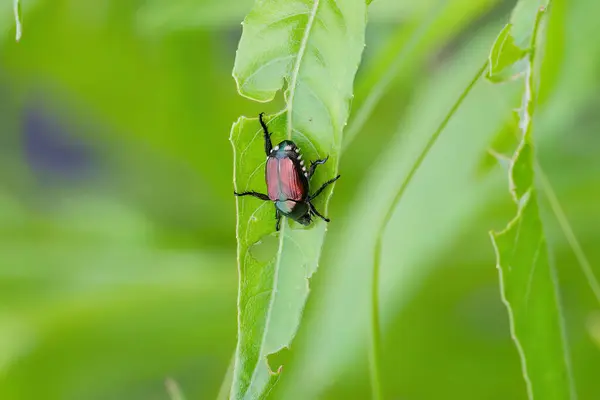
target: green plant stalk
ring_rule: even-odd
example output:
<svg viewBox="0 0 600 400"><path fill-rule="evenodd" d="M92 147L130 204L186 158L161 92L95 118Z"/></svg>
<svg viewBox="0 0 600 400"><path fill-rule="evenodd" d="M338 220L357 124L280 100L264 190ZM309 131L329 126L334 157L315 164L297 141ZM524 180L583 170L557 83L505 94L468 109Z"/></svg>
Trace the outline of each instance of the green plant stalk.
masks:
<svg viewBox="0 0 600 400"><path fill-rule="evenodd" d="M22 21L21 11L20 0L13 0L13 9L16 26L16 39L17 43L21 38L22 34L22 24L21 19Z"/></svg>
<svg viewBox="0 0 600 400"><path fill-rule="evenodd" d="M546 11L546 8L540 7L536 16L531 39L528 60L528 66L525 81L524 108L524 112L521 116L521 124L524 141L531 140L531 137L527 135L531 129L533 117L536 105L535 100L537 97L535 90L534 75L534 65L536 53L536 44L539 27L542 17Z"/></svg>
<svg viewBox="0 0 600 400"><path fill-rule="evenodd" d="M380 368L381 353L380 340L379 293L379 280L383 237L389 222L396 208L403 196L407 188L428 154L447 125L486 69L488 65L488 60L486 60L473 77L468 85L463 91L441 123L431 136L423 149L417 158L396 194L380 224L377 235L374 252L374 258L372 276L371 300L372 304L371 319L370 369L373 398L379 400L383 398L384 392L381 379Z"/></svg>
<svg viewBox="0 0 600 400"><path fill-rule="evenodd" d="M541 170L537 164L532 135L532 125L537 97L534 77L537 40L541 21L550 4L538 8L532 32L527 60L527 68L525 72L524 89L521 107L519 111L519 124L521 139L512 159L509 169L509 188L514 201L517 205L517 215L499 235L509 230L511 226L521 219L525 204L523 200L528 196L532 196L537 190L534 179L525 190L522 183L515 182L516 173L515 169L519 160L520 153L528 144L532 149L532 159L527 167L531 169L531 176L541 178L542 188L546 190L546 194L563 230L565 229L560 220L560 216L552 197L553 193L550 186L545 184L543 175L539 174ZM516 324L514 316L514 309L506 294L505 283L502 268L500 264L500 252L495 240L495 234L491 232L492 241L497 254L501 298L507 309L511 335L520 358L523 378L526 386L528 399L534 400L534 388L540 387L543 383L534 386L527 363L525 349L516 331ZM576 398L576 395L570 359L564 319L564 315L561 312L560 295L556 270L551 260L549 263L554 294L557 305L558 318L565 362L566 373L570 390L570 398ZM535 197L532 201L539 202ZM553 260L549 253L548 259Z"/></svg>
<svg viewBox="0 0 600 400"><path fill-rule="evenodd" d="M372 398L375 400L382 400L382 388L380 367L381 353L381 345L380 340L381 334L380 330L379 305L379 283L380 257L382 245L381 237L383 236L380 229L376 242L375 247L371 294L371 303L372 307L371 318L371 347L369 355L370 361L370 369L372 392ZM383 230L387 224L384 224Z"/></svg>
<svg viewBox="0 0 600 400"><path fill-rule="evenodd" d="M185 400L185 398L177 382L171 378L167 378L165 382L166 389L168 393L169 397L170 400Z"/></svg>

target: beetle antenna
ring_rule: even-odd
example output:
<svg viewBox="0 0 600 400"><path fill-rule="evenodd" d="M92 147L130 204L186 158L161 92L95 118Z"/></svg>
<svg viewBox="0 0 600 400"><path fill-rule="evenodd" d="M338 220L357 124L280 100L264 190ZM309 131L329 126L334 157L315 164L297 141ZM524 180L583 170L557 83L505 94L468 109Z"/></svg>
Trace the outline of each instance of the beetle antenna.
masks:
<svg viewBox="0 0 600 400"><path fill-rule="evenodd" d="M262 127L264 132L270 136L271 134L268 130L267 126L263 119L263 117L265 113L263 112L262 111L259 115L259 119L261 126Z"/></svg>

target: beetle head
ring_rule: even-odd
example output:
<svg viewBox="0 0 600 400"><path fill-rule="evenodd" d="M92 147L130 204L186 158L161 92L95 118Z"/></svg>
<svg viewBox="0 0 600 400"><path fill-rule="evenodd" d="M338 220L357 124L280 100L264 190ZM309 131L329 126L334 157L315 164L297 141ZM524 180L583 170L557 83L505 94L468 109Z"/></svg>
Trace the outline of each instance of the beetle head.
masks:
<svg viewBox="0 0 600 400"><path fill-rule="evenodd" d="M306 213L298 218L297 221L298 222L303 225L306 226L310 224L311 222L311 217L310 213Z"/></svg>

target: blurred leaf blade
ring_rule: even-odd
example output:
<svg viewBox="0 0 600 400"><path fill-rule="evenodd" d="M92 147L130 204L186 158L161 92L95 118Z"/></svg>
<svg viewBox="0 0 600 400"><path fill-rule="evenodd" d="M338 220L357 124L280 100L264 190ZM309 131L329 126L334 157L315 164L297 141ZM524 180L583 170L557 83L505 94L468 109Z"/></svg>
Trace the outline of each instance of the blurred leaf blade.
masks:
<svg viewBox="0 0 600 400"><path fill-rule="evenodd" d="M438 0L433 2L425 9L417 13L414 22L399 25L387 44L381 46L382 50L371 64L366 66L365 71L357 86L353 113L349 126L344 135L344 150L349 147L363 130L384 96L390 91L396 81L410 81L412 86L418 83L411 79L415 70L422 66L429 52L446 42L449 38L459 33L462 25L472 21L495 5L496 0L468 1L463 0L450 2L443 0ZM369 7L369 20L373 18L373 11L382 3L378 1ZM402 13L402 10L388 10L387 13L391 15Z"/></svg>
<svg viewBox="0 0 600 400"><path fill-rule="evenodd" d="M162 0L148 0L141 5L136 16L136 25L141 32L151 34L181 30L197 29L199 27L215 27L226 26L230 24L237 24L247 10L252 6L252 0L237 0L234 8L230 3L214 0L206 0L202 1L192 0L184 0L175 2Z"/></svg>
<svg viewBox="0 0 600 400"><path fill-rule="evenodd" d="M511 333L521 360L522 371L529 399L570 399L576 397L570 369L570 356L564 333L561 308L555 272L550 262L546 238L540 215L535 179L535 155L533 145L532 126L536 97L534 78L535 47L540 23L545 11L544 6L536 10L530 38L531 42L526 61L522 103L518 113L519 117L520 139L510 163L509 172L509 188L513 199L517 206L517 215L502 232L490 233L496 255L502 299L508 311ZM511 45L501 48L509 53L504 59L515 59L514 43L506 27L498 38L505 37ZM518 5L514 10L528 10ZM513 18L520 13L513 12Z"/></svg>
<svg viewBox="0 0 600 400"><path fill-rule="evenodd" d="M141 4L135 17L135 23L137 28L141 33L149 35L160 35L180 31L188 31L200 28L219 28L237 25L252 7L254 0L236 0L233 7L231 3L218 0L180 0L176 2L165 0L146 0ZM411 15L420 11L424 3L399 2L392 0L376 1L373 6L372 0L366 3L371 6L369 12L369 21L374 22L390 22L397 23L403 21L407 15Z"/></svg>
<svg viewBox="0 0 600 400"><path fill-rule="evenodd" d="M486 76L491 82L503 82L515 77L523 73L527 63L521 62L526 55L526 51L516 46L511 32L512 24L508 24L502 29L491 50L489 60L489 70Z"/></svg>
<svg viewBox="0 0 600 400"><path fill-rule="evenodd" d="M381 220L374 249L374 253L372 283L372 304L371 319L372 331L371 354L373 398L377 399L381 398L382 386L379 375L380 351L380 336L379 297L380 290L379 285L380 266L382 257L383 239L390 220L392 219L395 209L399 206L404 194L417 172L442 133L465 99L474 87L487 67L488 63L487 60L476 73L452 106L440 124L432 134L410 168L405 178L399 186L396 193L387 210L385 217Z"/></svg>
<svg viewBox="0 0 600 400"><path fill-rule="evenodd" d="M293 376L282 378L283 398L298 399L325 397L332 381L341 381L350 368L359 369L364 387L358 396L369 398L368 372L365 366L364 344L368 343L367 328L368 324L369 286L374 244L380 222L396 193L398 185L404 180L414 161L425 145L429 135L438 127L440 121L432 116L443 118L487 55L496 34L495 28L480 42L464 48L464 55L443 69L448 75L440 73L430 77L425 96L419 96L407 114L407 119L399 123L398 132L377 157L377 162L369 167L369 176L353 189L352 209L347 213L351 216L335 241L337 247L326 250L324 261L327 265L319 275L320 282L314 293L317 304L328 304L314 311L303 330L307 335L304 342L299 340L297 346L299 356ZM488 131L509 109L485 108L486 115L469 115L464 112L491 98L491 86L480 82L452 122L425 163L403 198L403 205L397 209L384 241L381 278L382 326L388 329L389 317L404 308L414 289L440 262L425 264L418 257L432 257L432 249L449 241L457 235L457 226L465 226L460 221L480 205L482 194L496 196L495 190L475 185L463 179L470 171L470 166L485 148ZM448 239L433 238L423 228L420 239L415 226L429 226L423 222L429 218L435 221L440 236L444 224ZM462 217L454 213L442 215L449 219L442 224L442 216L432 216L430 211L449 206L456 210L471 210ZM386 385L397 390L396 375L390 361L381 372L387 374ZM446 160L456 160L454 153L458 147L462 150L464 165L445 168ZM463 204L464 199L478 199L470 204ZM429 191L434 187L441 192L433 195ZM449 186L444 187L433 182L447 182ZM444 198L444 206L433 202ZM425 198L432 202L424 206ZM421 387L413 393L423 393ZM465 129L472 134L465 137Z"/></svg>
<svg viewBox="0 0 600 400"><path fill-rule="evenodd" d="M511 14L510 20L512 27L512 37L513 35L515 45L521 48L528 48L532 42L537 22L536 16L539 9L547 7L550 1L548 0L519 0L516 4Z"/></svg>
<svg viewBox="0 0 600 400"><path fill-rule="evenodd" d="M275 146L282 139L294 140L299 146L306 161L329 157L328 162L318 168L311 181L311 194L325 181L336 175L343 129L347 121L352 97L354 79L363 51L366 20L366 3L361 0L330 1L320 0L305 0L287 1L279 0L268 3L258 2L246 18L236 57L233 75L241 95L259 102L271 101L285 83L285 109L266 120ZM264 398L275 385L284 366L273 371L269 364L269 357L289 347L298 329L309 290L309 279L316 270L326 230L325 222L315 219L307 229L283 217L280 232L274 233L275 211L271 202L257 203L256 199L246 197L236 199L239 279L238 310L238 339L231 398ZM237 192L252 190L266 193L263 171L265 165L262 129L255 118L242 117L233 126L230 138L234 152L234 185ZM327 204L332 192L328 191L315 200L315 207L327 216Z"/></svg>

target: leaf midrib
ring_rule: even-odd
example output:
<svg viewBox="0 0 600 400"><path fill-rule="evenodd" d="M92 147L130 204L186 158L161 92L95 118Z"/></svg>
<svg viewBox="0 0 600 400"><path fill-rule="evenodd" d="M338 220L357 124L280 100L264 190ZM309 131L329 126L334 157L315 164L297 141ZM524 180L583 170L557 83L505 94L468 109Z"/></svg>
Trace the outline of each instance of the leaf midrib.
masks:
<svg viewBox="0 0 600 400"><path fill-rule="evenodd" d="M292 118L294 98L300 68L307 45L308 41L320 3L320 0L314 0L313 6L309 15L309 16L302 40L301 39L300 45L292 73L290 78L288 103L286 108L287 118L287 136L288 140L291 140L292 134Z"/></svg>
<svg viewBox="0 0 600 400"><path fill-rule="evenodd" d="M288 100L286 109L287 119L287 138L291 140L293 130L292 117L295 92L297 85L300 68L319 6L321 0L314 0L313 6L310 12L306 27L300 45L292 73L290 79ZM279 241L277 255L274 267L273 287L271 292L271 296L266 319L259 352L259 357L254 368L248 389L249 390L255 380L259 365L263 357L263 353L270 323L271 316L277 291L280 266L283 251L284 241L286 234L286 224L283 223L279 232Z"/></svg>

